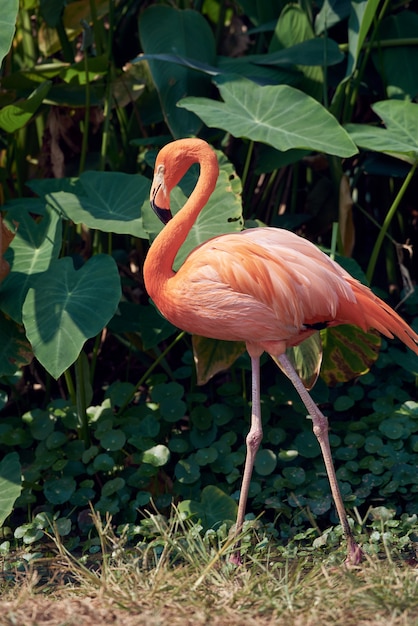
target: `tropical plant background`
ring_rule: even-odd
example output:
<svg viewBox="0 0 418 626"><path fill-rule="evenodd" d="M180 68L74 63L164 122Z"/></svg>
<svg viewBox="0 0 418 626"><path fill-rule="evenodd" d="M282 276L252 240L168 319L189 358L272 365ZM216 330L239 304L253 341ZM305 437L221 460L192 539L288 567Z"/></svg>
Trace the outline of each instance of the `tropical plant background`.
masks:
<svg viewBox="0 0 418 626"><path fill-rule="evenodd" d="M417 181L418 145L418 12L416 2L330 0L294 3L266 0L146 2L135 0L3 0L0 28L1 89L0 98L0 521L3 525L2 554L20 543L30 548L53 526L69 550L99 551L92 507L135 540L150 533L144 511L155 510L167 517L174 502L182 514L200 522L202 532L227 528L235 518L250 410L249 361L241 346L188 336L164 321L146 295L141 270L150 243L161 227L147 203L153 165L159 147L176 138L194 135L204 138L217 150L221 172L215 193L176 259L177 266L191 249L212 236L264 224L290 229L322 246L356 277L368 283L418 331L417 263L418 235ZM330 419L333 452L345 502L358 526L382 516L404 531L406 547L416 538L418 503L418 358L401 345L345 326L322 333L323 367L312 393ZM318 446L302 405L275 365L266 359L262 369L264 436L250 490L250 511L279 543L318 534L337 523ZM179 210L199 174L192 170L172 193L173 210Z"/></svg>

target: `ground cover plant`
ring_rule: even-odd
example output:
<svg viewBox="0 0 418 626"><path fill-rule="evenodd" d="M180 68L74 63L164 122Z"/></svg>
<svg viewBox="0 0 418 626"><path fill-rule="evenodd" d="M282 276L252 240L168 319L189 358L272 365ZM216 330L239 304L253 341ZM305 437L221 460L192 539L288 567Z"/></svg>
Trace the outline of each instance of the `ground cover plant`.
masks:
<svg viewBox="0 0 418 626"><path fill-rule="evenodd" d="M373 286L417 329L416 260L410 251L417 249L416 170L418 159L417 76L412 70L417 52L415 4L381 2L265 3L256 2L146 3L109 0L62 2L6 0L1 34L0 153L1 231L0 254L0 512L3 534L0 550L8 576L50 552L90 559L96 554L103 569L111 534L142 564L129 573L134 586L142 572L144 546L150 546L156 581L166 562L181 563L194 585L217 549L222 550L235 517L250 412L249 361L241 344L215 342L182 334L159 315L143 289L142 266L148 248L160 227L147 202L157 148L173 138L199 134L216 148L221 172L214 195L176 259L177 267L191 249L212 236L264 224L291 229L321 245L355 276ZM418 421L417 385L418 359L398 344L346 326L321 332L323 356L321 375L312 393L330 418L333 453L345 502L371 559L394 550L404 569L391 571L394 588L404 588L416 544ZM312 581L316 581L316 550L323 557L338 546L340 536L318 447L305 412L287 381L266 361L263 373L263 414L265 433L251 485L251 531L243 541L246 557L266 584L281 584L282 564L272 571L267 557L273 543L297 587L304 567L297 558L313 563ZM172 532L156 530L148 515L151 510L168 528L176 505L177 536L202 536L209 555L200 567L174 558ZM199 173L191 170L172 195L174 212L182 206ZM394 609L394 623L404 623L416 598L416 589ZM270 620L285 608L269 603L259 610ZM99 531L95 515L111 516L108 532ZM378 561L368 561L366 576L377 581ZM216 585L235 585L222 567ZM219 562L207 569L216 580ZM108 576L120 576L120 560ZM252 583L242 573L241 590ZM316 344L313 360L321 358Z"/></svg>

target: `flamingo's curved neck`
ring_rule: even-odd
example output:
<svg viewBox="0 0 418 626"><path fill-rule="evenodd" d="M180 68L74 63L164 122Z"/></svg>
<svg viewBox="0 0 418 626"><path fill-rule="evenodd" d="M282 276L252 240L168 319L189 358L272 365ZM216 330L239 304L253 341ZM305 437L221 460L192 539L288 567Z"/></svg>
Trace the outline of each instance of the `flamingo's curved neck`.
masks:
<svg viewBox="0 0 418 626"><path fill-rule="evenodd" d="M191 143L190 151L184 149L179 153L175 150L177 142L170 144L173 148L173 152L165 162L166 171L171 167L177 168L178 176L170 175L170 186L168 193L174 187L188 169L195 163L200 164L200 174L196 186L183 207L168 223L155 239L148 253L144 266L144 278L148 293L158 306L158 295L166 282L175 275L173 264L176 256L201 211L207 202L215 187L219 172L219 168L216 156L212 149L203 142L198 141L197 145ZM184 144L188 141L192 142L194 140L184 140Z"/></svg>

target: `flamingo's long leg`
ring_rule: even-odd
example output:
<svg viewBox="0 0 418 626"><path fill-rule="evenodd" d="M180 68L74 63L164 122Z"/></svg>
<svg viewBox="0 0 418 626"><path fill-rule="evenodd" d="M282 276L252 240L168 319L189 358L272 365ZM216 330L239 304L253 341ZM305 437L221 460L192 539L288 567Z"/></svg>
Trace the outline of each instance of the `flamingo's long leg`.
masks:
<svg viewBox="0 0 418 626"><path fill-rule="evenodd" d="M355 565L361 562L363 554L361 549L354 539L348 520L338 483L332 459L328 430L328 420L319 409L304 386L300 378L286 355L282 354L277 359L294 386L306 407L313 423L313 431L317 438L321 449L337 513L345 535L347 543L347 564Z"/></svg>
<svg viewBox="0 0 418 626"><path fill-rule="evenodd" d="M252 377L252 399L251 422L250 429L246 438L246 457L240 494L235 530L235 536L241 532L244 520L248 495L256 454L263 436L261 416L260 389L260 367L259 356L251 357ZM241 559L238 551L231 559L231 561L239 564Z"/></svg>

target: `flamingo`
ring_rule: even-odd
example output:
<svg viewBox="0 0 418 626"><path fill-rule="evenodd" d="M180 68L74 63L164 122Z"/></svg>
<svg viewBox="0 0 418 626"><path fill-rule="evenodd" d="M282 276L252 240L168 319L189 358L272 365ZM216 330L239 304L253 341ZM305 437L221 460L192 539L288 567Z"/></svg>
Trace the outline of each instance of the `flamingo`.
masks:
<svg viewBox="0 0 418 626"><path fill-rule="evenodd" d="M234 538L238 537L242 529L255 457L262 438L260 395L260 355L266 351L290 379L305 405L322 452L333 498L347 544L346 565L360 564L363 554L354 537L348 521L332 460L328 434L328 421L312 399L285 353L288 347L297 345L319 329L342 324L353 324L364 330L375 328L388 338L396 336L418 355L418 336L396 312L309 241L289 231L271 227L262 227L214 237L193 250L176 273L173 264L177 253L215 187L219 172L217 157L211 147L200 138L175 140L162 148L157 156L150 196L152 208L165 226L151 245L144 264L144 280L147 292L163 316L174 325L190 333L221 340L244 341L251 360L252 380L252 404L250 428L246 438L246 457L238 506ZM170 192L194 163L200 164L200 173L196 186L181 210L173 217L170 210ZM242 563L237 540L236 551L231 560L237 564Z"/></svg>

